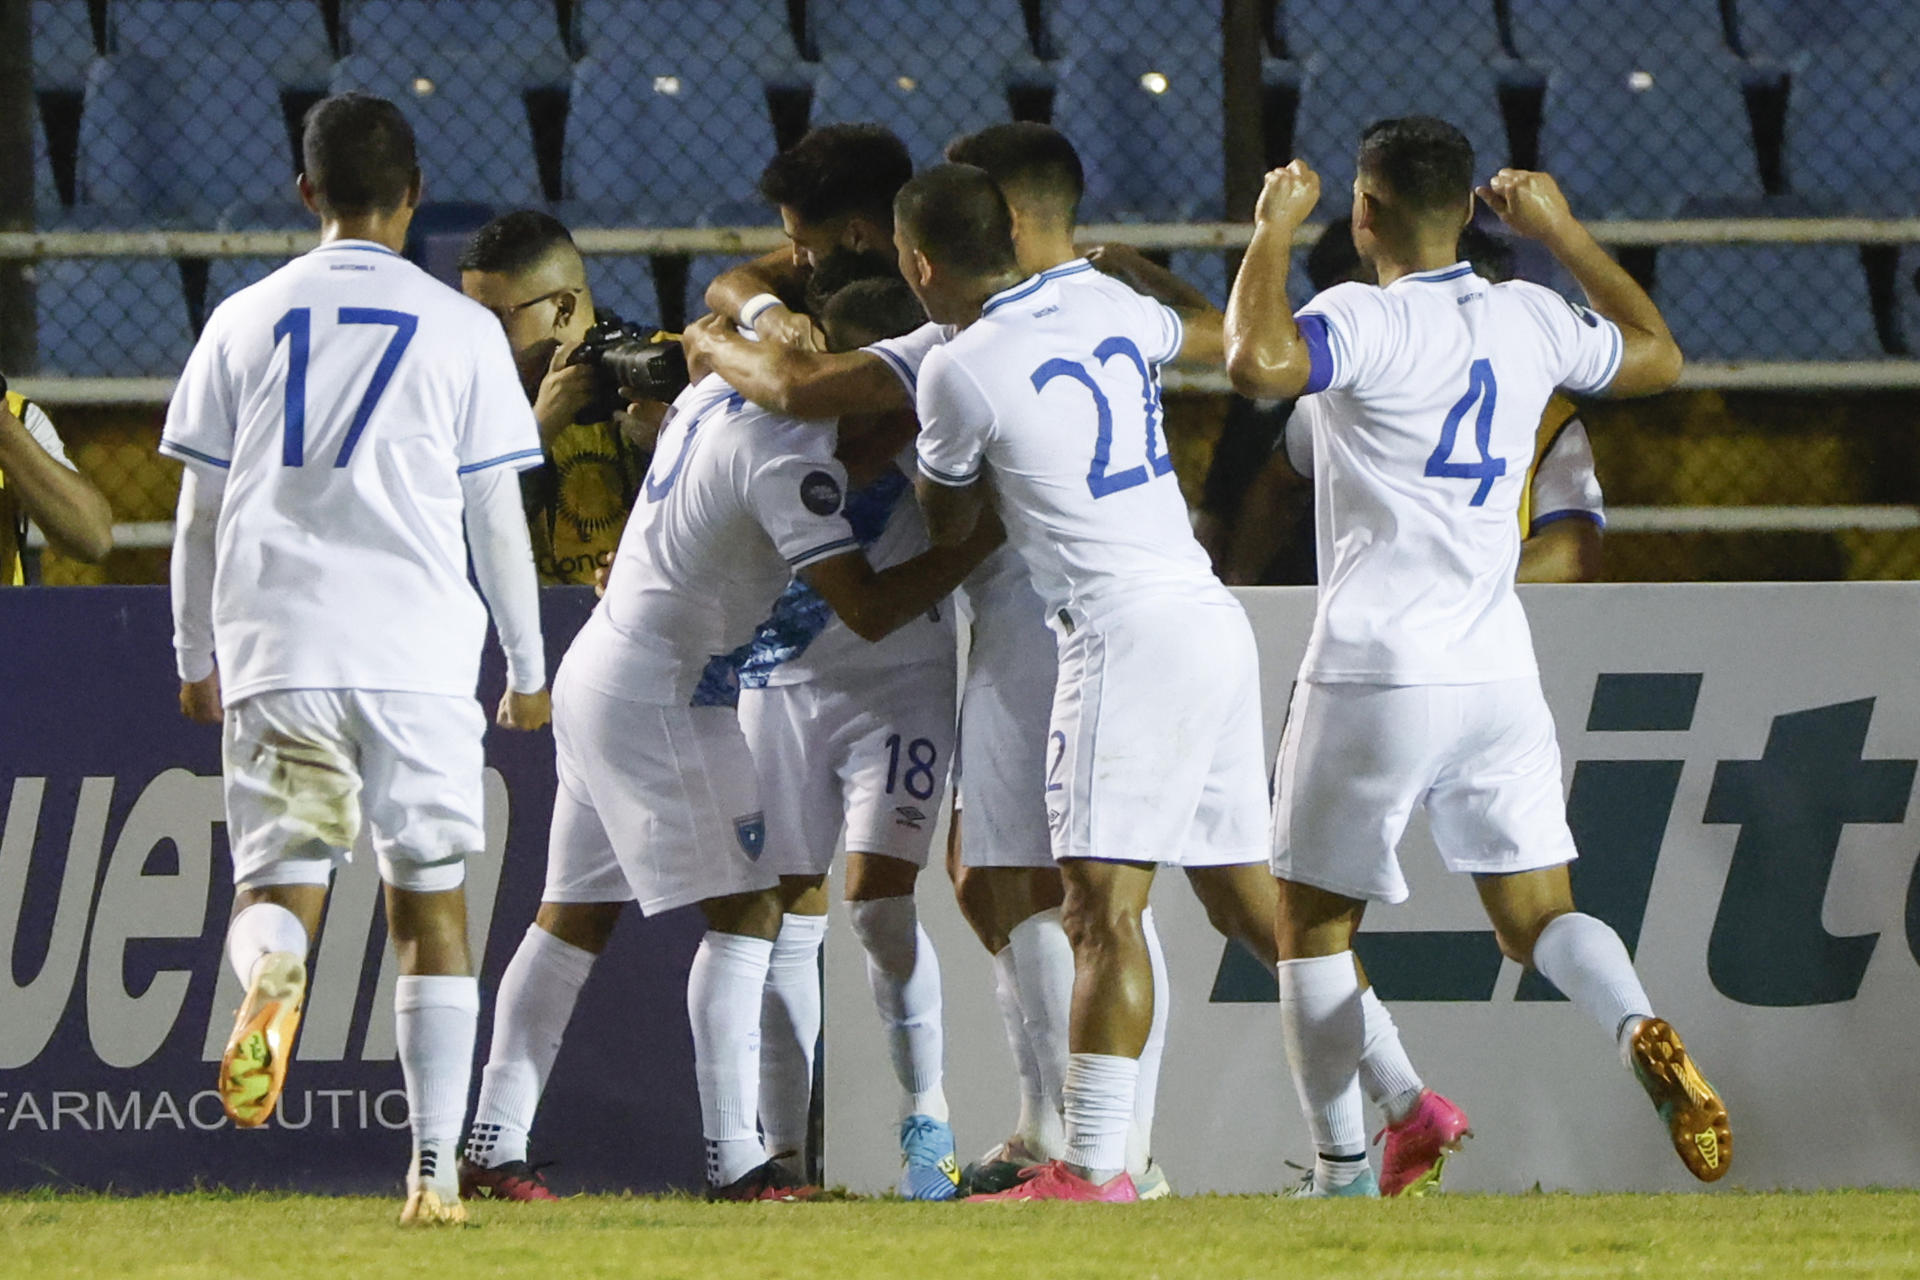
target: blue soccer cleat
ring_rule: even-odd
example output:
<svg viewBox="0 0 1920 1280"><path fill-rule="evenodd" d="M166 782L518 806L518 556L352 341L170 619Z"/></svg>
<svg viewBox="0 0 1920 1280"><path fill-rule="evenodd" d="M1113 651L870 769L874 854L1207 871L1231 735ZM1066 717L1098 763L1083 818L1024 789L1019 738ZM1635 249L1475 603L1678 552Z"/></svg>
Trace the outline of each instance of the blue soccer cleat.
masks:
<svg viewBox="0 0 1920 1280"><path fill-rule="evenodd" d="M1295 1187L1283 1192L1285 1197L1304 1199L1359 1198L1381 1198L1381 1190L1377 1176L1370 1165L1352 1181L1338 1188L1327 1190L1319 1189L1312 1169L1307 1169Z"/></svg>
<svg viewBox="0 0 1920 1280"><path fill-rule="evenodd" d="M908 1200L941 1201L957 1198L960 1182L960 1168L957 1160L953 1134L949 1124L917 1113L902 1121L900 1130L903 1170L897 1189L900 1196Z"/></svg>

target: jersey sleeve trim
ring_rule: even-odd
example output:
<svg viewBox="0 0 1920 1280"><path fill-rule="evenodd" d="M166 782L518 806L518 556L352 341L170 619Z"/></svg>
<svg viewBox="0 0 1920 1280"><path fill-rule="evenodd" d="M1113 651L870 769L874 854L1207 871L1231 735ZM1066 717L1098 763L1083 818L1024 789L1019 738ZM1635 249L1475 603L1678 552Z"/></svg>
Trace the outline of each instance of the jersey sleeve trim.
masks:
<svg viewBox="0 0 1920 1280"><path fill-rule="evenodd" d="M1610 340L1610 354L1603 375L1593 383L1584 385L1566 384L1570 390L1590 394L1603 393L1617 376L1624 361L1624 336L1618 325L1604 317L1595 316L1606 327Z"/></svg>
<svg viewBox="0 0 1920 1280"><path fill-rule="evenodd" d="M465 475L499 466L518 463L522 464L513 468L517 470L526 470L538 465L545 459L545 450L538 448L520 450L497 456L493 458L461 466L457 470L458 474Z"/></svg>
<svg viewBox="0 0 1920 1280"><path fill-rule="evenodd" d="M951 487L965 487L977 480L981 469L977 466L971 471L963 474L943 471L928 464L924 459L916 457L917 469L927 478L941 485Z"/></svg>
<svg viewBox="0 0 1920 1280"><path fill-rule="evenodd" d="M163 437L158 447L159 452L174 457L178 460L196 462L222 469L231 469L231 459L223 459L200 451L175 441Z"/></svg>
<svg viewBox="0 0 1920 1280"><path fill-rule="evenodd" d="M1165 319L1170 327L1170 345L1165 355L1158 358L1154 363L1163 364L1171 362L1179 356L1185 341L1184 320L1176 310L1162 304Z"/></svg>
<svg viewBox="0 0 1920 1280"><path fill-rule="evenodd" d="M819 561L833 557L851 550L858 550L860 545L856 537L842 537L787 558L788 565L796 571Z"/></svg>
<svg viewBox="0 0 1920 1280"><path fill-rule="evenodd" d="M882 359L902 382L909 395L917 395L917 375L913 368L898 355L879 345L871 345L860 350L876 355Z"/></svg>
<svg viewBox="0 0 1920 1280"><path fill-rule="evenodd" d="M1536 534L1545 526L1568 519L1582 519L1589 520L1602 530L1607 526L1604 514L1593 510L1577 508L1569 508L1549 512L1535 517L1530 524L1529 536Z"/></svg>
<svg viewBox="0 0 1920 1280"><path fill-rule="evenodd" d="M1335 373L1333 330L1325 316L1318 313L1303 313L1296 318L1296 323L1309 354L1309 376L1301 394L1314 394L1325 390L1332 384Z"/></svg>

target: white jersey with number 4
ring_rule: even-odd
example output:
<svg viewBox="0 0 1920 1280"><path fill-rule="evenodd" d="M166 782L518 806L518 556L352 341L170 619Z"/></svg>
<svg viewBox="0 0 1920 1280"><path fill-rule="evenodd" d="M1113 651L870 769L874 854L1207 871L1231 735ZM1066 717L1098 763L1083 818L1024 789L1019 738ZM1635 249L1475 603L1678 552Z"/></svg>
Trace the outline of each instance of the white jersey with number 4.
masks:
<svg viewBox="0 0 1920 1280"><path fill-rule="evenodd" d="M1031 567L1035 588L1055 622L1061 612L1087 617L1144 596L1175 594L1230 602L1193 534L1162 430L1158 367L1178 354L1184 335L1176 313L1077 260L1039 274L988 299L977 322L927 356L918 378L919 469L937 483L965 486L990 467L1011 541Z"/></svg>
<svg viewBox="0 0 1920 1280"><path fill-rule="evenodd" d="M461 475L493 467L524 469L542 461L540 438L500 325L488 312L381 245L349 240L325 244L228 299L211 316L173 395L159 450L173 458L228 473L217 529L213 622L223 693L230 704L257 692L300 688L378 690L473 696L487 613L469 578Z"/></svg>
<svg viewBox="0 0 1920 1280"><path fill-rule="evenodd" d="M1301 680L1391 685L1480 683L1531 676L1537 672L1527 621L1513 588L1521 540L1517 519L1543 408L1556 387L1595 393L1609 385L1620 367L1624 342L1616 325L1540 286L1518 281L1491 285L1465 264L1405 276L1386 287L1345 283L1316 296L1296 317L1312 361L1307 393L1296 411L1311 431L1319 590L1314 632L1301 669Z"/></svg>

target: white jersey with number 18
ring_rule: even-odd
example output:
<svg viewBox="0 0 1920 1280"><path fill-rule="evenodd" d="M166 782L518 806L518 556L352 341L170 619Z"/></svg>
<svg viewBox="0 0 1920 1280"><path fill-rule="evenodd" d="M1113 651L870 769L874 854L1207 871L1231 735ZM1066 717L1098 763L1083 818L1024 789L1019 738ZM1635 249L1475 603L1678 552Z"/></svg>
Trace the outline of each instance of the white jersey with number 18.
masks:
<svg viewBox="0 0 1920 1280"><path fill-rule="evenodd" d="M931 481L966 485L990 467L1011 541L1032 568L1033 584L1055 622L1060 612L1091 617L1118 604L1151 595L1184 595L1230 603L1191 527L1162 430L1158 366L1175 357L1184 338L1176 313L1077 260L1037 275L988 299L977 321L926 358L918 383L919 468Z"/></svg>
<svg viewBox="0 0 1920 1280"><path fill-rule="evenodd" d="M1478 683L1529 677L1537 672L1526 618L1513 588L1521 538L1517 517L1543 409L1557 385L1585 393L1605 389L1619 369L1624 341L1616 325L1540 286L1518 281L1491 285L1464 263L1403 277L1385 288L1347 282L1316 296L1297 316L1312 362L1307 392L1296 411L1311 432L1319 591L1315 628L1300 673L1304 681L1397 685Z"/></svg>
<svg viewBox="0 0 1920 1280"><path fill-rule="evenodd" d="M500 325L488 312L381 245L348 240L327 243L229 298L211 316L173 395L159 450L179 461L227 472L217 531L212 627L226 701L274 689L358 689L474 696L487 614L469 578L461 475L494 467L529 468L543 459L539 434Z"/></svg>

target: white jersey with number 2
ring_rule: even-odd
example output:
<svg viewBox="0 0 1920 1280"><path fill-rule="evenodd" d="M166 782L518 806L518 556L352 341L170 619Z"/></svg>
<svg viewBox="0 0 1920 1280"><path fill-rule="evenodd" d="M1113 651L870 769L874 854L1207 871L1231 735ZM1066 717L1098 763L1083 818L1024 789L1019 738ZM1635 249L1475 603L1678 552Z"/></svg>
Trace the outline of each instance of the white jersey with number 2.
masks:
<svg viewBox="0 0 1920 1280"><path fill-rule="evenodd" d="M1060 613L1089 617L1143 596L1174 594L1230 602L1193 534L1163 430L1158 367L1178 354L1184 335L1177 314L1077 260L1044 272L987 300L978 321L926 357L918 378L919 467L931 481L956 486L970 483L989 466L1010 538L1032 570L1033 585L1056 623Z"/></svg>
<svg viewBox="0 0 1920 1280"><path fill-rule="evenodd" d="M1615 324L1547 289L1523 281L1490 284L1465 264L1408 275L1385 287L1346 282L1316 296L1296 317L1312 360L1307 392L1296 411L1311 431L1319 590L1315 628L1301 670L1301 680L1393 685L1482 683L1537 674L1527 621L1513 587L1521 541L1517 518L1543 408L1556 386L1578 393L1604 390L1619 370L1624 340Z"/></svg>

